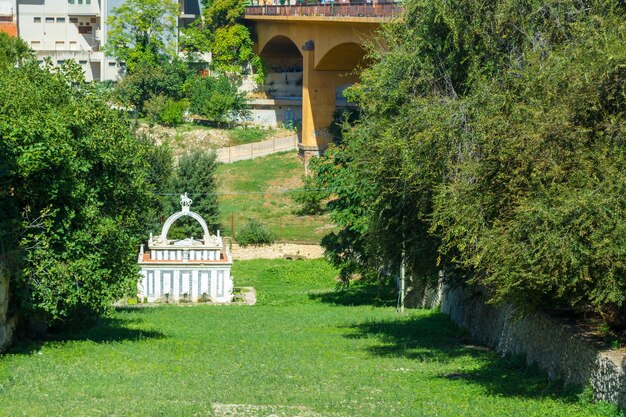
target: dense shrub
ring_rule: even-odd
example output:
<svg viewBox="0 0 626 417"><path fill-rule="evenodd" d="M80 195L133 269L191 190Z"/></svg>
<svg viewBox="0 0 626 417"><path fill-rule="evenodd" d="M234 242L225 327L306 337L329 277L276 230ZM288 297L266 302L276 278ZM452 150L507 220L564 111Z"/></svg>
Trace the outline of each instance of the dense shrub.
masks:
<svg viewBox="0 0 626 417"><path fill-rule="evenodd" d="M201 116L211 123L217 125L226 125L231 124L241 118L247 113L246 108L246 102L244 94L239 91L237 85L233 83L226 77L222 75L214 77L197 75L188 79L184 88L185 93L189 100L190 104L190 111L194 114Z"/></svg>
<svg viewBox="0 0 626 417"><path fill-rule="evenodd" d="M182 100L177 100L169 99L166 103L164 108L160 114L161 123L167 126L177 126L184 123L184 117L186 112L188 108L188 101L184 99Z"/></svg>
<svg viewBox="0 0 626 417"><path fill-rule="evenodd" d="M242 246L256 246L268 244L272 244L275 239L274 234L262 223L256 219L249 219L240 229L236 236L237 243Z"/></svg>
<svg viewBox="0 0 626 417"><path fill-rule="evenodd" d="M188 108L188 101L184 99L182 100L176 100L168 98L162 95L158 95L153 97L145 103L144 108L147 117L150 123L156 123L167 126L178 126L185 122L185 114Z"/></svg>
<svg viewBox="0 0 626 417"><path fill-rule="evenodd" d="M114 89L113 94L114 99L122 105L133 108L143 115L144 107L147 102L155 97L162 96L175 100L179 100L183 98L183 85L192 72L187 63L175 60L158 64L146 63L140 63L135 71L127 74L117 83Z"/></svg>
<svg viewBox="0 0 626 417"><path fill-rule="evenodd" d="M342 109L338 109L333 114L333 120L330 125L328 129L331 136L335 144L339 145L343 143L343 139L344 131L350 128L351 125L354 125L360 116L358 109L352 109L348 110Z"/></svg>
<svg viewBox="0 0 626 417"><path fill-rule="evenodd" d="M161 94L152 97L145 102L143 106L146 117L148 121L151 125L160 122L161 118L160 116L162 112L166 105L168 98Z"/></svg>

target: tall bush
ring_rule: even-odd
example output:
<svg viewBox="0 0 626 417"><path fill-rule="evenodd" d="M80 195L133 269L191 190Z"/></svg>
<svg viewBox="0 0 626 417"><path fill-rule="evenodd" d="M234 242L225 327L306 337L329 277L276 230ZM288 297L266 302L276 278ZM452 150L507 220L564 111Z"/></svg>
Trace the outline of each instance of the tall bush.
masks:
<svg viewBox="0 0 626 417"><path fill-rule="evenodd" d="M263 223L258 220L253 218L248 220L240 229L236 236L237 243L241 246L245 247L248 246L259 246L273 243L275 239L274 235Z"/></svg>
<svg viewBox="0 0 626 417"><path fill-rule="evenodd" d="M376 271L398 271L403 252L412 280L432 277L436 267L457 272L448 274L489 288L492 302L509 301L525 311L547 305L597 311L617 327L625 324L620 318L626 317L626 264L623 191L626 183L625 130L626 6L618 2L539 1L513 2L506 0L483 3L466 0L447 2L408 1L402 23L385 26L381 47L370 49L370 57L376 64L361 75L362 82L347 92L361 108L361 120L344 134L345 145L331 151L318 166L320 184L330 185L336 192L328 206L332 217L343 229L325 238L329 258L347 270L363 268Z"/></svg>
<svg viewBox="0 0 626 417"><path fill-rule="evenodd" d="M247 114L245 97L243 93L239 92L237 85L224 76L220 75L215 77L197 75L188 79L184 88L185 93L189 100L190 104L190 111L195 114L201 116L211 123L219 126L232 124Z"/></svg>

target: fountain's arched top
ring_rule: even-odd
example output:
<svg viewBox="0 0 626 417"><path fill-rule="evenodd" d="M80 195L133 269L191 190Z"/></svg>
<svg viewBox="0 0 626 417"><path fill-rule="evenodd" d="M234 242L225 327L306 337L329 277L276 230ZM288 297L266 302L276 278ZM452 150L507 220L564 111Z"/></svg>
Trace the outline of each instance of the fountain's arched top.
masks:
<svg viewBox="0 0 626 417"><path fill-rule="evenodd" d="M207 243L210 235L209 234L208 227L204 219L198 214L189 210L193 200L187 196L187 193L182 194L180 197L181 211L175 213L168 218L163 225L160 238L165 244L167 241L167 235L171 226L173 225L175 221L182 217L187 216L191 217L197 221L201 225L204 234L203 239L205 243Z"/></svg>

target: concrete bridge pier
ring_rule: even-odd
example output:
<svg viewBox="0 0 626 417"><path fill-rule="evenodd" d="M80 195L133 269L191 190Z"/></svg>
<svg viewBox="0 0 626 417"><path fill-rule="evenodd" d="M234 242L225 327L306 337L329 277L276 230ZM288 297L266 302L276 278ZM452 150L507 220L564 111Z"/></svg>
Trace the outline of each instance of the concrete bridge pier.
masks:
<svg viewBox="0 0 626 417"><path fill-rule="evenodd" d="M303 61L302 123L302 136L299 148L301 155L305 160L312 156L319 156L328 146L332 139L328 129L333 120L333 114L336 108L336 94L337 88L345 84L356 82L358 78L355 74L342 71L325 71L315 70L315 50L313 41L309 41L302 47Z"/></svg>

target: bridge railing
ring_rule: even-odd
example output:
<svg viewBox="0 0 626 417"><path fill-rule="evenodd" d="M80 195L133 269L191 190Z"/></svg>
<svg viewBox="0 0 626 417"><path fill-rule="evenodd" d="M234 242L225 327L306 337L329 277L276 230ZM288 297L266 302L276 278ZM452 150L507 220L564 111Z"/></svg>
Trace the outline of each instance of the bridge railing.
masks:
<svg viewBox="0 0 626 417"><path fill-rule="evenodd" d="M255 16L310 16L321 17L325 16L332 17L371 17L389 19L400 15L403 10L402 3L371 2L363 3L343 3L328 2L324 3L316 4L278 5L273 5L251 6L246 7L246 15Z"/></svg>

